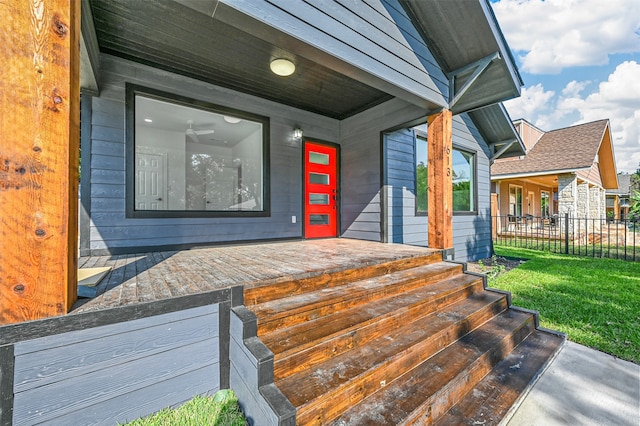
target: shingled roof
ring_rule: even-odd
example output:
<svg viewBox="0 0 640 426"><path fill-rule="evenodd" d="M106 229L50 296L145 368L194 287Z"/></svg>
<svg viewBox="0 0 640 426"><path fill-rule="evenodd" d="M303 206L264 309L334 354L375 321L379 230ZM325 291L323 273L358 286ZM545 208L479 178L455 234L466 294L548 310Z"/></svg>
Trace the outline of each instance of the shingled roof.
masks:
<svg viewBox="0 0 640 426"><path fill-rule="evenodd" d="M491 167L491 174L493 178L504 175L513 175L552 172L568 172L592 167L609 122L605 119L546 132L524 157L520 159L512 159L496 160Z"/></svg>
<svg viewBox="0 0 640 426"><path fill-rule="evenodd" d="M607 189L606 192L607 194L630 195L631 193L631 174L621 174L617 176L619 185L617 189Z"/></svg>

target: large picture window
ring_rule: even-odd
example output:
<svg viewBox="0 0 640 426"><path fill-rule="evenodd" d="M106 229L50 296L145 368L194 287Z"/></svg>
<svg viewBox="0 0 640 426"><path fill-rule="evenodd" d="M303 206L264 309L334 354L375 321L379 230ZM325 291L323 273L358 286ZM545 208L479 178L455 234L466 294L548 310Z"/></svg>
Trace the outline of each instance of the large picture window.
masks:
<svg viewBox="0 0 640 426"><path fill-rule="evenodd" d="M454 212L473 212L477 209L475 203L476 195L475 158L474 154L454 148L452 160L453 168L453 208Z"/></svg>
<svg viewBox="0 0 640 426"><path fill-rule="evenodd" d="M268 216L267 170L269 122L267 118L129 85L127 89L128 112L127 116L128 144L128 213L134 217L193 216Z"/></svg>

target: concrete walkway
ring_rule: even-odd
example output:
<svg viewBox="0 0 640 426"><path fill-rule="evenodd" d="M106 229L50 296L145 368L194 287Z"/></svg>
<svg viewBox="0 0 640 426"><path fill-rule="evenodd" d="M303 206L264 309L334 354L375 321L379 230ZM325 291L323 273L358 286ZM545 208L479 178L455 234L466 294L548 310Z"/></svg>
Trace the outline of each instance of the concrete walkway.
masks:
<svg viewBox="0 0 640 426"><path fill-rule="evenodd" d="M513 426L594 425L640 426L640 366L633 363L621 360L609 355L568 341L556 358L539 379L507 424Z"/></svg>

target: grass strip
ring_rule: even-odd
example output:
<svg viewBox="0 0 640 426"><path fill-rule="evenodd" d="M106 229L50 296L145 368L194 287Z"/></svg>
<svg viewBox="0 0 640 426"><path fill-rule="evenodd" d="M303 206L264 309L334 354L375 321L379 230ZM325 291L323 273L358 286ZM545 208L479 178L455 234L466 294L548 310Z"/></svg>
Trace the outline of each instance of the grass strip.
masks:
<svg viewBox="0 0 640 426"><path fill-rule="evenodd" d="M245 426L247 423L238 405L238 400L232 390L222 390L217 392L214 396L196 396L191 400L176 408L166 408L152 415L126 423L126 426L201 426L205 425L218 426Z"/></svg>
<svg viewBox="0 0 640 426"><path fill-rule="evenodd" d="M640 263L612 259L590 258L558 254L496 245L495 250L497 255L529 259L526 263L492 280L489 286L512 292L514 305L540 311L541 326L566 333L571 341L611 354L620 358L640 364Z"/></svg>

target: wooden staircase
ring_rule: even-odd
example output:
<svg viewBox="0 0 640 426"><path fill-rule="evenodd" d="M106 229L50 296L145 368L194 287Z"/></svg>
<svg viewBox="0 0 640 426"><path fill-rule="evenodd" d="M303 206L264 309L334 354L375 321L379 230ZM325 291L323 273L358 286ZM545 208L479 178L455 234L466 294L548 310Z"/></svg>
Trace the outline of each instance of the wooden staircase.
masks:
<svg viewBox="0 0 640 426"><path fill-rule="evenodd" d="M560 348L564 340L561 336L537 330L535 314L510 308L507 294L485 290L482 277L464 273L462 265L442 262L440 252L288 282L245 289L245 305L256 314L258 321L258 337L274 354L274 383L297 409L297 424L308 425L491 424L499 423L537 375Z"/></svg>

